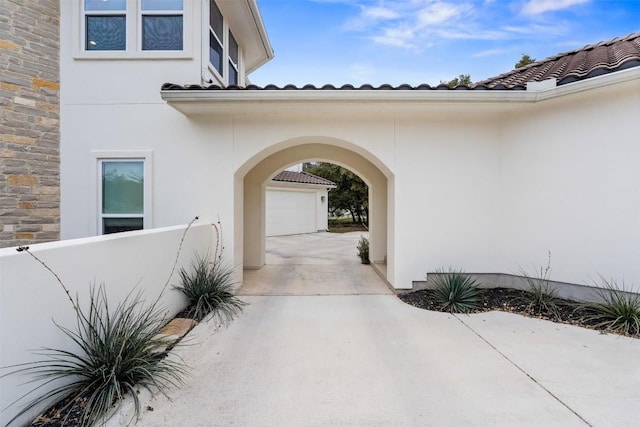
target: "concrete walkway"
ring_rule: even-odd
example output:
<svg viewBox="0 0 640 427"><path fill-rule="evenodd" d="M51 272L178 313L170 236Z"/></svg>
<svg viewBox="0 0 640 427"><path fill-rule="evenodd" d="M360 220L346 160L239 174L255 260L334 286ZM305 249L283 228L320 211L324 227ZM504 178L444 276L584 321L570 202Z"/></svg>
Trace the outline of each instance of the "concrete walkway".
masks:
<svg viewBox="0 0 640 427"><path fill-rule="evenodd" d="M140 426L561 426L638 426L640 419L640 340L601 334L594 331L497 312L467 316L430 312L408 306L386 291L383 282L357 268L339 271L358 277L365 275L370 288L315 269L321 266L330 267L329 259L308 257L310 248L296 248L292 238L270 239L266 269L254 272L241 290L248 304L243 314L226 329L218 331L212 323L199 324L189 336L189 344L177 350L193 370L187 386L171 392L172 402L161 396L144 403ZM333 276L337 286L312 289L313 284ZM351 255L351 251L335 255L339 270ZM315 264L276 262L294 258ZM280 252L286 242L291 243L292 252ZM298 237L303 241L317 236Z"/></svg>

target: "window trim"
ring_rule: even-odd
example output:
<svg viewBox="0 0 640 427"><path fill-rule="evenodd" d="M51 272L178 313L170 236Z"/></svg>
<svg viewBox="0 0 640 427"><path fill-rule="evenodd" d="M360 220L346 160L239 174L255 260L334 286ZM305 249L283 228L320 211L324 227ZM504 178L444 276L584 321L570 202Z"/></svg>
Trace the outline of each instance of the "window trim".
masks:
<svg viewBox="0 0 640 427"><path fill-rule="evenodd" d="M86 26L84 4L84 0L73 1L72 36L74 40L72 44L72 58L77 59L120 59L124 60L139 59L193 59L193 41L200 32L200 28L195 24L194 1L190 0L183 0L182 16L183 20L183 50L142 50L142 0L126 0L126 11L118 14L126 14L126 49L118 51L100 50L86 50ZM91 15L94 11L87 11Z"/></svg>
<svg viewBox="0 0 640 427"><path fill-rule="evenodd" d="M153 200L152 181L153 173L152 150L110 150L108 151L91 151L91 156L93 160L91 164L92 169L91 174L93 181L90 213L92 220L91 235L103 235L102 228L102 221L103 217L102 208L102 165L104 161L108 162L139 161L143 162L143 176L144 182L143 193L143 214L109 214L109 217L143 217L143 229L153 228L153 211L152 213Z"/></svg>

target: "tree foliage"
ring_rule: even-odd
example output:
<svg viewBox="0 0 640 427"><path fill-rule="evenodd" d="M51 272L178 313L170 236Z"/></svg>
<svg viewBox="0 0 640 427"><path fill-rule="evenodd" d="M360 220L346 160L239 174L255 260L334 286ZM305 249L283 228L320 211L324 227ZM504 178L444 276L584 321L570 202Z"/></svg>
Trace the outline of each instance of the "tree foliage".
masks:
<svg viewBox="0 0 640 427"><path fill-rule="evenodd" d="M527 54L523 53L521 58L515 65L515 69L521 68L532 63L536 62L536 59L531 57Z"/></svg>
<svg viewBox="0 0 640 427"><path fill-rule="evenodd" d="M307 172L335 182L337 187L329 192L329 211L333 214L338 214L341 212L348 212L351 216L354 223L368 224L368 186L354 173L342 167L329 163L321 162L317 163L308 163L304 165L305 172Z"/></svg>
<svg viewBox="0 0 640 427"><path fill-rule="evenodd" d="M440 82L446 84L451 88L453 88L460 85L471 86L473 83L471 79L470 74L460 74L459 76L447 82L442 81Z"/></svg>

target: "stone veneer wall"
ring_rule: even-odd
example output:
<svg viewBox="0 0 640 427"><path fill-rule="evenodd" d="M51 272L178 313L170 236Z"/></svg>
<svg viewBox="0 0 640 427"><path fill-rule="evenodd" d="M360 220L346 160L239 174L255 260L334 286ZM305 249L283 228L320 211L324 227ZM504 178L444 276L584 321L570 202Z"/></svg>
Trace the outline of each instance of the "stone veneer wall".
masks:
<svg viewBox="0 0 640 427"><path fill-rule="evenodd" d="M59 86L59 0L0 0L0 247L4 247L55 240L59 240L60 192L59 177L60 173Z"/></svg>

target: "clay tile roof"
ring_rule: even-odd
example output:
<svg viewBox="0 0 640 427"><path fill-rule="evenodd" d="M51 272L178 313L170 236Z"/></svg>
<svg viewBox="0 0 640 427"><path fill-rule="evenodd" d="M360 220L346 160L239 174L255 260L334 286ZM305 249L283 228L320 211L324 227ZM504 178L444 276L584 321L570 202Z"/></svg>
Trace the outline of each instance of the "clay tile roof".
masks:
<svg viewBox="0 0 640 427"><path fill-rule="evenodd" d="M598 43L575 50L555 55L545 59L491 78L476 83L470 86L460 85L451 88L445 83L441 83L435 86L424 84L413 86L406 84L395 86L385 84L375 87L369 83L358 86L347 84L340 86L329 84L318 87L312 84L308 84L300 87L290 84L281 87L273 84L269 84L263 87L251 84L244 87L233 85L226 87L214 84L208 86L194 85L182 85L170 83L163 84L162 90L180 91L187 90L218 91L224 90L229 91L336 91L344 90L355 91L456 90L525 90L527 82L544 80L555 78L558 85L564 84L622 70L628 68L640 66L640 33L634 33L629 35Z"/></svg>
<svg viewBox="0 0 640 427"><path fill-rule="evenodd" d="M335 187L337 185L335 183L329 180L309 173L303 172L298 172L284 170L277 174L272 180L273 181L307 184L310 184Z"/></svg>
<svg viewBox="0 0 640 427"><path fill-rule="evenodd" d="M624 37L620 37L594 44L575 50L555 55L545 59L477 83L476 86L483 86L494 90L499 87L512 88L523 86L528 82L535 81L541 81L554 78L558 85L569 83L633 67L640 66L640 33L634 33Z"/></svg>

